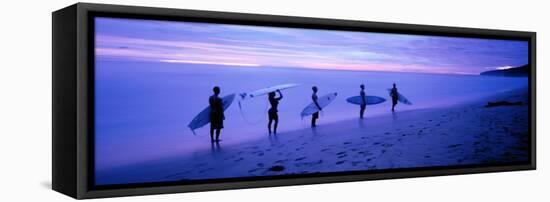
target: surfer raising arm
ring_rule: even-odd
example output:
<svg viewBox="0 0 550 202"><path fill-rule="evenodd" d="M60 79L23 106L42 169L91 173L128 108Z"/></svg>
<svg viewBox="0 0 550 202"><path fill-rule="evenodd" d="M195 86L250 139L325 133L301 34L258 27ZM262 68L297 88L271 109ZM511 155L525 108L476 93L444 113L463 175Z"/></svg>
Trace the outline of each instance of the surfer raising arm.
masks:
<svg viewBox="0 0 550 202"><path fill-rule="evenodd" d="M211 108L210 115L210 131L211 141L214 142L219 142L219 138L221 131L223 127L223 122L225 118L224 115L223 103L221 98L219 98L220 90L221 89L217 86L216 85L213 89L214 95L210 96L209 100L210 110ZM214 130L216 133L216 137L214 140Z"/></svg>
<svg viewBox="0 0 550 202"><path fill-rule="evenodd" d="M360 94L362 101L362 102L360 106L360 119L363 119L364 112L366 107L366 95L364 90L365 88L364 84L362 84L360 85L361 91L360 89Z"/></svg>
<svg viewBox="0 0 550 202"><path fill-rule="evenodd" d="M313 102L317 107L319 110L320 112L322 109L318 103L317 101L318 99L317 92L318 90L316 86L313 86L312 89L313 92L312 97ZM312 114L311 127L316 127L316 120L317 120L319 116L319 112L316 112Z"/></svg>
<svg viewBox="0 0 550 202"><path fill-rule="evenodd" d="M278 125L278 106L279 102L283 97L283 96L280 90L275 91L279 94L279 97L274 97L276 96L275 92L271 92L267 95L269 96L268 99L271 105L271 107L268 111L268 115L269 119L268 126L269 134L271 134L272 132L271 128L272 122L274 122L273 133L273 134L276 134L277 129Z"/></svg>

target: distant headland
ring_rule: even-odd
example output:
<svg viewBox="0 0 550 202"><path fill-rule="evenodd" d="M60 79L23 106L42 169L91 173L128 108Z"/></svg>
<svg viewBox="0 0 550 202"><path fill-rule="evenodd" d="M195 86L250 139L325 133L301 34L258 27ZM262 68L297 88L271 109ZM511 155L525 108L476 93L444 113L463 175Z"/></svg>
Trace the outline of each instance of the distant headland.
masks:
<svg viewBox="0 0 550 202"><path fill-rule="evenodd" d="M522 66L499 70L494 70L482 72L481 71L480 75L485 76L495 76L514 77L526 77L529 75L530 69L530 65L527 64Z"/></svg>

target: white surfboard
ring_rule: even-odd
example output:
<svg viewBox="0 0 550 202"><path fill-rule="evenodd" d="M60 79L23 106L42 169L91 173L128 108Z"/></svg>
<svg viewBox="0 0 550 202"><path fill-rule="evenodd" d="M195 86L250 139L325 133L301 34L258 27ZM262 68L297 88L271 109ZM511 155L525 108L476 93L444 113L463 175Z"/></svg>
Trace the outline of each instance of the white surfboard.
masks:
<svg viewBox="0 0 550 202"><path fill-rule="evenodd" d="M299 84L294 84L290 83L292 84L285 84L273 86L256 90L248 93L244 93L240 94L240 95L242 99L252 98L268 94L268 93L273 92L278 90L282 90L291 88L299 86Z"/></svg>
<svg viewBox="0 0 550 202"><path fill-rule="evenodd" d="M335 91L334 93L330 93L318 98L317 102L319 106L319 107L324 108L330 104L337 96L337 94ZM301 113L301 117L303 118L303 117L311 115L314 113L319 111L319 109L316 105L316 104L312 102L312 103L305 107Z"/></svg>
<svg viewBox="0 0 550 202"><path fill-rule="evenodd" d="M197 115L193 118L193 119L188 125L188 126L193 132L193 134L195 134L194 130L198 128L200 128L204 126L210 122L210 110L211 110L210 106L209 106L204 109ZM222 98L223 107L224 111L228 109L234 100L235 94L231 94Z"/></svg>
<svg viewBox="0 0 550 202"><path fill-rule="evenodd" d="M378 104L382 103L386 101L384 98L376 96L365 96L366 105L371 105ZM347 102L352 104L361 105L363 104L363 100L361 96L354 96L346 99Z"/></svg>
<svg viewBox="0 0 550 202"><path fill-rule="evenodd" d="M404 104L408 105L412 105L412 102L411 102L404 96L398 92L397 95L398 93L398 101ZM391 98L391 90L393 89L388 89L388 92Z"/></svg>

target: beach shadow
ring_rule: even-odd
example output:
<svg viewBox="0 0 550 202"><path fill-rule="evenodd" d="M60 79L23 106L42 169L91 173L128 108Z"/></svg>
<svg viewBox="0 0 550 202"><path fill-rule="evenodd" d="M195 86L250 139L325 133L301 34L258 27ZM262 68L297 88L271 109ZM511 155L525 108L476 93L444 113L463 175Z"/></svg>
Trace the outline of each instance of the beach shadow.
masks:
<svg viewBox="0 0 550 202"><path fill-rule="evenodd" d="M44 188L49 189L52 189L52 183L49 181L43 181L39 184Z"/></svg>
<svg viewBox="0 0 550 202"><path fill-rule="evenodd" d="M279 142L278 135L276 134L269 134L269 139L271 146L274 146L279 144Z"/></svg>
<svg viewBox="0 0 550 202"><path fill-rule="evenodd" d="M397 121L397 119L398 117L396 112L392 112L392 119L393 121Z"/></svg>
<svg viewBox="0 0 550 202"><path fill-rule="evenodd" d="M364 120L366 119L358 119L358 124L359 128L363 128L361 129L365 128L365 125Z"/></svg>
<svg viewBox="0 0 550 202"><path fill-rule="evenodd" d="M314 137L319 135L317 129L317 127L313 127L312 126L311 131Z"/></svg>
<svg viewBox="0 0 550 202"><path fill-rule="evenodd" d="M211 142L211 153L214 155L218 154L222 152L221 146L220 146L219 142Z"/></svg>

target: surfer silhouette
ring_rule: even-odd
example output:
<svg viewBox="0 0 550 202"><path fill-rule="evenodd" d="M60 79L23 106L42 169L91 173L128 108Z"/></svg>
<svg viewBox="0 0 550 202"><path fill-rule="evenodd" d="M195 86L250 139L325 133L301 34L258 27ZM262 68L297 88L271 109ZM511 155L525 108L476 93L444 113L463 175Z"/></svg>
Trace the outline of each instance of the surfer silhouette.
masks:
<svg viewBox="0 0 550 202"><path fill-rule="evenodd" d="M313 86L312 89L313 92L312 97L313 102L317 107L320 110L312 114L311 127L316 127L316 121L319 117L319 111L323 110L322 109L318 103L317 101L318 99L317 93L318 89L316 86Z"/></svg>
<svg viewBox="0 0 550 202"><path fill-rule="evenodd" d="M217 86L216 85L213 89L214 95L210 96L209 100L210 110L211 108L210 115L210 131L211 141L214 142L219 142L219 138L221 131L223 127L223 122L225 118L224 115L223 103L221 98L219 98L220 90L221 89ZM214 137L214 130L216 134L215 140Z"/></svg>
<svg viewBox="0 0 550 202"><path fill-rule="evenodd" d="M268 115L269 119L268 126L269 134L271 134L272 132L271 128L272 122L274 122L273 133L273 134L276 134L277 132L278 120L278 106L279 102L283 97L283 96L280 90L275 91L279 94L279 97L275 97L276 95L276 93L275 92L271 92L267 95L269 96L268 99L271 105L271 107L268 111Z"/></svg>
<svg viewBox="0 0 550 202"><path fill-rule="evenodd" d="M362 101L362 102L360 106L360 119L363 119L364 112L366 107L366 95L364 90L365 88L364 84L362 84L360 85L361 91L360 89L360 94Z"/></svg>
<svg viewBox="0 0 550 202"><path fill-rule="evenodd" d="M398 92L396 86L395 82L394 84L393 82L393 87L390 92L390 95L392 99L392 112L394 112L394 109L398 102Z"/></svg>

